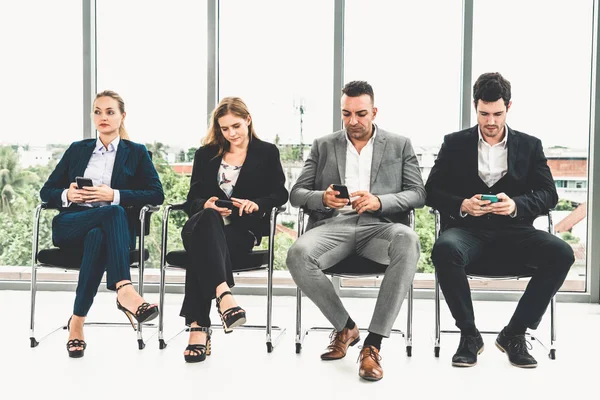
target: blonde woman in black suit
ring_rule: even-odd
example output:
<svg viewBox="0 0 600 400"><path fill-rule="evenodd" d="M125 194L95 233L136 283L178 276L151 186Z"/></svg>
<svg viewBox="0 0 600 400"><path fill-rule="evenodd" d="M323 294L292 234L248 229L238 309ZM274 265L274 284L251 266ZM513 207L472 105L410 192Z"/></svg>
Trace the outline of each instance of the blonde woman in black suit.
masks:
<svg viewBox="0 0 600 400"><path fill-rule="evenodd" d="M238 97L227 97L222 100L212 114L208 133L201 148L197 150L185 210L189 218L182 231L182 237L190 262L186 267L185 294L181 314L191 328L188 346L183 355L187 362L202 362L210 352L210 319L209 315L212 299L216 297L216 305L226 333L246 322L246 312L237 303L229 289L234 286L232 267L244 262L244 258L268 231L268 217L272 208L287 203L288 193L284 186L285 178L276 146L260 140L255 133L251 116L245 103Z"/></svg>

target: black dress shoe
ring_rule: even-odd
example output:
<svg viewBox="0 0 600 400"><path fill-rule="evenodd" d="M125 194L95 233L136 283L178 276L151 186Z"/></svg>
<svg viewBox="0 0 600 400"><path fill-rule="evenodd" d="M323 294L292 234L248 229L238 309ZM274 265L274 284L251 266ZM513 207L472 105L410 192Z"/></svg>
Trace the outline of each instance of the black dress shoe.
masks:
<svg viewBox="0 0 600 400"><path fill-rule="evenodd" d="M512 336L506 336L502 330L496 340L496 345L502 352L506 353L509 359L510 363L514 366L522 368L533 368L537 367L537 360L528 353L528 349L531 349L531 345L525 338L524 334Z"/></svg>
<svg viewBox="0 0 600 400"><path fill-rule="evenodd" d="M477 364L477 356L482 353L484 349L484 345L482 337L478 331L476 335L465 335L461 334L461 336L458 348L452 359L452 365L458 367L471 367Z"/></svg>

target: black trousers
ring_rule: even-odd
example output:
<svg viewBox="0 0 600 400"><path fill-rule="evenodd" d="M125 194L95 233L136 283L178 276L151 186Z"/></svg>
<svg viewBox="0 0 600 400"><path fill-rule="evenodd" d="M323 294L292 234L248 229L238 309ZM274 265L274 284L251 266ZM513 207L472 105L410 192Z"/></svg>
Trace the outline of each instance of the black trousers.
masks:
<svg viewBox="0 0 600 400"><path fill-rule="evenodd" d="M196 322L201 326L207 327L211 325L209 314L212 300L216 295L216 287L226 281L229 287L234 287L233 272L233 267L242 261L254 246L255 237L249 230L232 225L225 225L219 213L213 209L205 209L191 216L182 229L182 237L184 246L188 255L189 265L186 265L185 294L180 316L184 317L187 325Z"/></svg>
<svg viewBox="0 0 600 400"><path fill-rule="evenodd" d="M537 328L552 298L563 283L574 260L574 254L570 245L550 233L536 229L528 224L498 228L493 230L456 227L445 230L439 237L434 245L431 256L443 294L458 328L462 331L469 331L475 329L475 321L472 300L466 272L471 264L478 262L485 254L486 260L490 257L536 266L535 271L512 317L511 322L533 329Z"/></svg>

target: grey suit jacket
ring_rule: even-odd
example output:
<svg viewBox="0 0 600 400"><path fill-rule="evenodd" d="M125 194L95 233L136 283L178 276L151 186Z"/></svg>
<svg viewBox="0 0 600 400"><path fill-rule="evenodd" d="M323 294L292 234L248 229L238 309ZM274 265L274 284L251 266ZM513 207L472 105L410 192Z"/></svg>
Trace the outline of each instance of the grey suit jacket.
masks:
<svg viewBox="0 0 600 400"><path fill-rule="evenodd" d="M370 183L371 193L379 197L382 207L375 215L388 222L405 222L407 211L424 206L426 194L419 166L410 141L408 138L378 128L374 144ZM330 184L345 184L345 178L347 141L345 137L346 131L342 130L315 140L301 173L291 191L290 200L293 207L304 207L310 215L308 229L318 221L335 216L340 212L336 210L328 210L322 202L323 194Z"/></svg>

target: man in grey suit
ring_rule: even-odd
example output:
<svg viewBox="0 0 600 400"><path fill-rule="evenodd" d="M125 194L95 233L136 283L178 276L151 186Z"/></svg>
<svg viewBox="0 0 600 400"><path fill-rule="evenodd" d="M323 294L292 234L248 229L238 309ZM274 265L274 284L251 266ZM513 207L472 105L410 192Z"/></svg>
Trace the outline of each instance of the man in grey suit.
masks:
<svg viewBox="0 0 600 400"><path fill-rule="evenodd" d="M379 263L389 265L382 282L368 334L360 354L359 377L368 380L380 380L383 376L380 353L382 337L389 337L402 303L412 283L420 253L419 238L413 230L401 223L410 210L425 205L425 191L417 160L409 139L386 131L373 124L377 111L372 87L365 81L353 81L344 86L341 102L344 130L315 140L301 174L292 189L290 198L292 206L305 208L310 215L307 232L300 236L288 252L287 265L296 284L319 308L335 328L331 342L321 359L334 360L344 358L348 348L359 341L359 330L344 307L332 284L323 272L354 253ZM350 199L339 198L340 192L333 189L333 184L342 184L348 188Z"/></svg>

